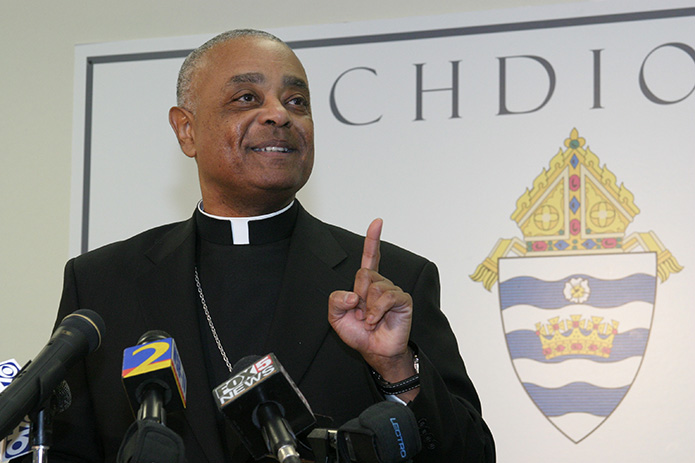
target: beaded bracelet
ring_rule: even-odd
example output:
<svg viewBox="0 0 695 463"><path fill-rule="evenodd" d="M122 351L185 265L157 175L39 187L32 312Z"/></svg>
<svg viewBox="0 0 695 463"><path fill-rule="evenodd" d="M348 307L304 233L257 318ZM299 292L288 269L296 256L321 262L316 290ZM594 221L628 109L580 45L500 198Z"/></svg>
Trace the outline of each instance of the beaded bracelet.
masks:
<svg viewBox="0 0 695 463"><path fill-rule="evenodd" d="M387 395L397 395L420 387L419 366L419 359L416 353L413 350L413 357L414 367L416 374L410 377L395 383L391 383L385 380L379 373L372 369L371 372L377 386L381 393Z"/></svg>

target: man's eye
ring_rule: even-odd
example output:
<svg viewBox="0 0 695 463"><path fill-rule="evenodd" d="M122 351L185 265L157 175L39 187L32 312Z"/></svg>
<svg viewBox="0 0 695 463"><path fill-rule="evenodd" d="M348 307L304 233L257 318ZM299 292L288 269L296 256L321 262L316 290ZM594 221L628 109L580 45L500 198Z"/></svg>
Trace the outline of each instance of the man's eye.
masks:
<svg viewBox="0 0 695 463"><path fill-rule="evenodd" d="M287 102L291 105L305 107L307 107L309 104L307 99L299 96L297 97L292 98Z"/></svg>
<svg viewBox="0 0 695 463"><path fill-rule="evenodd" d="M251 102L255 101L255 96L252 94L244 94L237 98L237 101L246 102Z"/></svg>

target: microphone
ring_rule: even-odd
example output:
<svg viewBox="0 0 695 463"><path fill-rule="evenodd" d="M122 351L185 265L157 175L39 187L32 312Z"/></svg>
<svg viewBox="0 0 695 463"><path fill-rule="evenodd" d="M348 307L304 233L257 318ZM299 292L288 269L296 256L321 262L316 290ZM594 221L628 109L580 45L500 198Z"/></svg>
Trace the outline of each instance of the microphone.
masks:
<svg viewBox="0 0 695 463"><path fill-rule="evenodd" d="M68 369L78 361L99 347L104 329L103 319L96 313L90 310L81 309L65 317L55 331L50 340L34 360L27 363L8 387L0 395L0 437L6 437L25 415L36 411L46 403L55 388L63 379Z"/></svg>
<svg viewBox="0 0 695 463"><path fill-rule="evenodd" d="M246 357L237 362L233 369L231 378L213 390L213 395L219 409L229 418L241 440L256 461L265 456L270 456L283 463L299 463L299 455L296 449L295 432L300 433L315 424L315 418L308 403L274 354L271 353L263 357L253 356Z"/></svg>
<svg viewBox="0 0 695 463"><path fill-rule="evenodd" d="M185 463L185 449L181 437L166 427L166 411L175 411L184 409L186 405L187 380L175 342L166 332L156 330L145 332L138 341L138 345L124 350L123 358L122 379L133 412L138 407L137 420L131 424L123 439L117 455L117 463Z"/></svg>
<svg viewBox="0 0 695 463"><path fill-rule="evenodd" d="M51 444L52 434L52 421L54 416L66 410L71 404L71 394L67 382L63 381L54 390L47 406L36 413L32 414L31 420L26 416L0 444L0 463L4 463L34 451L38 457L39 461L44 461L47 451Z"/></svg>
<svg viewBox="0 0 695 463"><path fill-rule="evenodd" d="M417 422L413 413L407 406L389 401L382 401L366 409L356 418L347 422L336 431L322 428L314 429L308 436L317 462L326 463L401 463L409 461L420 452L422 447Z"/></svg>
<svg viewBox="0 0 695 463"><path fill-rule="evenodd" d="M139 420L153 420L166 425L165 407L168 411L183 410L186 406L186 396L187 382L179 354L174 341L165 331L152 330L142 335L138 341L138 345L124 350L123 358L122 379L132 409L140 408L137 416Z"/></svg>

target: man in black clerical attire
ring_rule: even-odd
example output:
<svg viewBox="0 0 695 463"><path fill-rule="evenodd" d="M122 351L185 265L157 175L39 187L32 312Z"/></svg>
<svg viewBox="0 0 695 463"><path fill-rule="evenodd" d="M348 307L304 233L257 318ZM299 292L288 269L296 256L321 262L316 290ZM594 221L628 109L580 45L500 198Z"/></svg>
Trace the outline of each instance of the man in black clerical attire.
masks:
<svg viewBox="0 0 695 463"><path fill-rule="evenodd" d="M303 209L294 196L309 178L314 159L313 126L307 77L299 60L282 40L261 31L241 30L224 33L195 50L182 65L177 86L177 104L168 115L183 152L197 162L202 198L190 220L156 228L68 261L58 320L80 308L88 308L102 315L107 329L101 348L71 370L67 379L73 394L73 406L56 418L51 461L114 461L123 436L134 419L120 380L122 349L134 345L145 331L156 329L168 332L176 341L188 379L187 410L168 415L167 426L182 437L188 462L244 462L250 459L215 406L211 390L230 377L231 366L244 355L274 352L309 402L322 427L337 427L384 399L407 403L417 418L424 449L415 462L494 462L494 439L482 419L479 400L460 357L456 340L439 306L439 281L435 265L427 260L388 243L380 243L382 220L373 221L364 238L318 220ZM409 387L392 387L407 378Z"/></svg>

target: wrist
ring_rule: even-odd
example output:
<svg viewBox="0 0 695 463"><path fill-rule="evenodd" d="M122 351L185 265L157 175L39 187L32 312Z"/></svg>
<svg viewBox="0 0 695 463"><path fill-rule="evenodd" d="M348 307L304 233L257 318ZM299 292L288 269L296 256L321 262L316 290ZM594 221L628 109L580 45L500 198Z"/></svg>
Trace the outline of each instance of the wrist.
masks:
<svg viewBox="0 0 695 463"><path fill-rule="evenodd" d="M419 369L419 359L417 355L416 347L412 344L404 357L387 371L382 369L380 372L373 368L371 370L372 376L375 383L380 392L385 395L399 395L416 389L420 387Z"/></svg>

